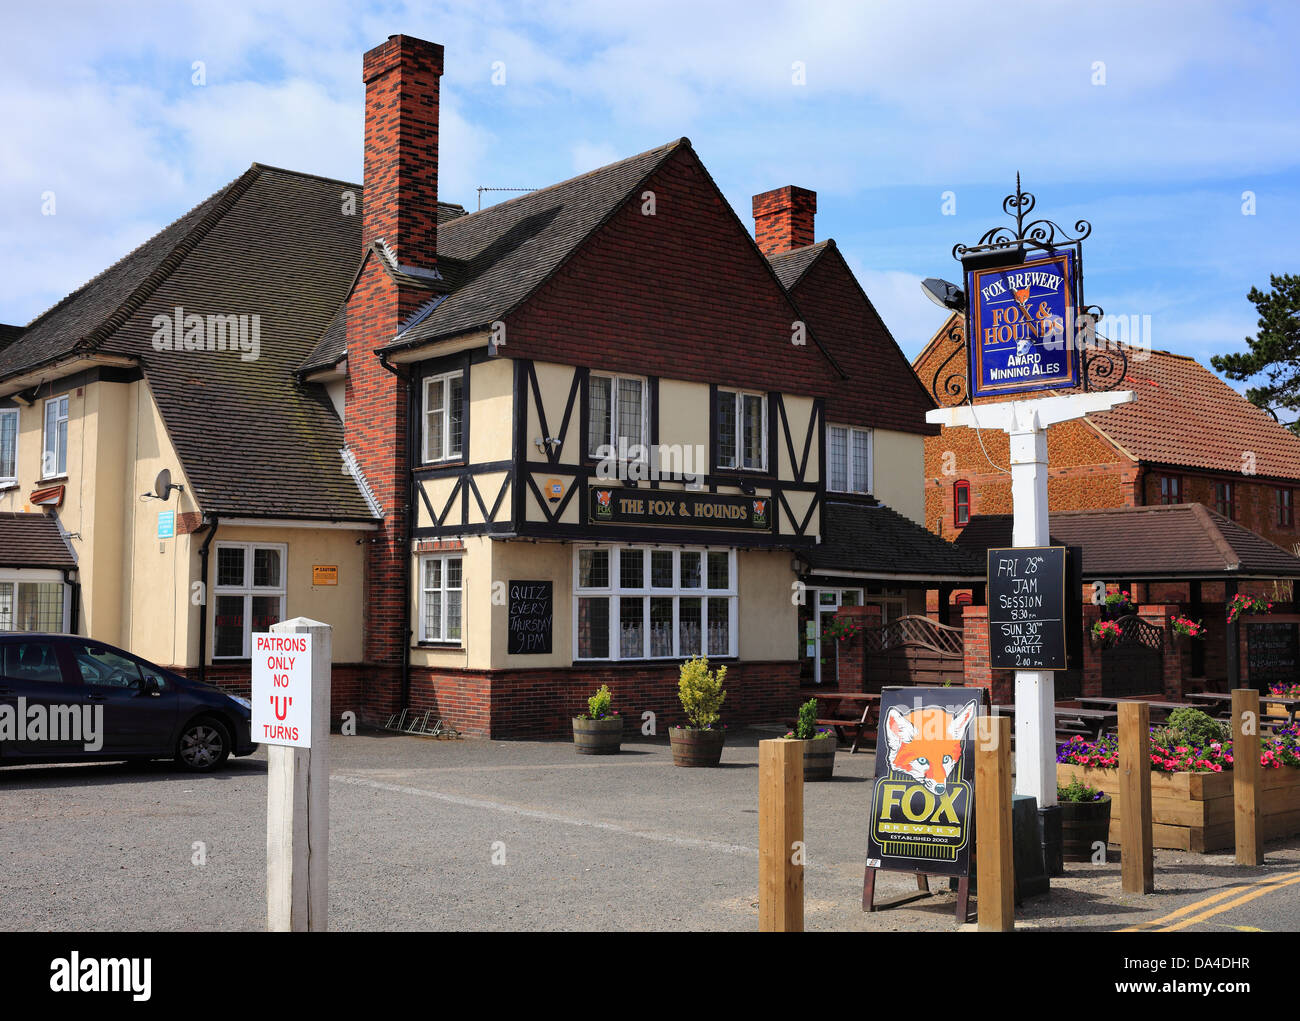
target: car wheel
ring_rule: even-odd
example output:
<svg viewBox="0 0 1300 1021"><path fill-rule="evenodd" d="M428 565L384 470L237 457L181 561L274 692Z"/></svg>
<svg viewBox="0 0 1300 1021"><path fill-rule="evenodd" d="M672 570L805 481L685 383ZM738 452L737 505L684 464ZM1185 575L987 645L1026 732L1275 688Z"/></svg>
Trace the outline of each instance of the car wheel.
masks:
<svg viewBox="0 0 1300 1021"><path fill-rule="evenodd" d="M194 772L207 772L217 769L226 762L231 750L231 741L229 732L224 724L210 717L201 717L186 724L181 733L176 752L176 759L184 769Z"/></svg>

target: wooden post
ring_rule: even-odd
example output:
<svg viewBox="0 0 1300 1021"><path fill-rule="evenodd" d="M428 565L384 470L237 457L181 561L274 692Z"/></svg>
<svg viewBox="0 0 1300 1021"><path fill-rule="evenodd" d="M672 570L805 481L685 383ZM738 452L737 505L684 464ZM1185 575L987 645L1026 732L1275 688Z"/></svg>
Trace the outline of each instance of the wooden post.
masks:
<svg viewBox="0 0 1300 1021"><path fill-rule="evenodd" d="M1260 761L1260 724L1259 691L1254 689L1233 689L1232 694L1233 745L1233 779L1235 810L1235 847L1237 864L1258 865L1263 864L1263 835L1259 817L1261 768Z"/></svg>
<svg viewBox="0 0 1300 1021"><path fill-rule="evenodd" d="M977 902L978 930L1007 932L1014 930L1014 868L1012 824L1011 749L1011 719L1004 716L978 716L977 721L977 738L975 758Z"/></svg>
<svg viewBox="0 0 1300 1021"><path fill-rule="evenodd" d="M332 626L301 617L271 625L272 633L311 634L311 748L268 745L267 828L267 885L268 931L323 931L327 929L329 777L328 761L332 646Z"/></svg>
<svg viewBox="0 0 1300 1021"><path fill-rule="evenodd" d="M803 843L803 766L804 742L795 740L772 739L759 741L759 793L760 859L759 892L760 932L803 932L803 864L806 859Z"/></svg>
<svg viewBox="0 0 1300 1021"><path fill-rule="evenodd" d="M1118 703L1121 832L1121 858L1122 888L1125 892L1147 894L1154 891L1153 834L1149 717L1149 705L1145 702L1122 700Z"/></svg>

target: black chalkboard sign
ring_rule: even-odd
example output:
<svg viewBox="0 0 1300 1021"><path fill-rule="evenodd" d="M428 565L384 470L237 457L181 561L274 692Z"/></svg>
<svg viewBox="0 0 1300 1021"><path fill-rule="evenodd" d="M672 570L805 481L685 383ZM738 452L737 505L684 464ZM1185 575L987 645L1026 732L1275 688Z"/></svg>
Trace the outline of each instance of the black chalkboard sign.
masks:
<svg viewBox="0 0 1300 1021"><path fill-rule="evenodd" d="M1290 684L1300 682L1297 671L1300 666L1300 623L1292 621L1274 621L1270 622L1251 622L1247 624L1248 667L1250 684L1263 692L1276 683Z"/></svg>
<svg viewBox="0 0 1300 1021"><path fill-rule="evenodd" d="M508 623L508 654L547 654L552 653L553 581L519 581L511 580L509 584Z"/></svg>
<svg viewBox="0 0 1300 1021"><path fill-rule="evenodd" d="M1067 633L1071 607L1076 600L1066 598L1067 559L1065 546L988 549L987 583L989 618L989 642L990 664L994 669L1048 670L1067 670Z"/></svg>

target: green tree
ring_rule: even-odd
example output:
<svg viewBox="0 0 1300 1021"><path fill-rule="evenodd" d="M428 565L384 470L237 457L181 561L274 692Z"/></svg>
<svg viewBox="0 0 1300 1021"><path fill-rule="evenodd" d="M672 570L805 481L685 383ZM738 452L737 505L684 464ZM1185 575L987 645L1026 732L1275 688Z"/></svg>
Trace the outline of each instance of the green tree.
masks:
<svg viewBox="0 0 1300 1021"><path fill-rule="evenodd" d="M1243 381L1262 374L1268 382L1248 388L1245 395L1252 403L1276 414L1280 411L1300 412L1300 275L1270 275L1271 292L1265 293L1253 287L1247 296L1259 313L1257 337L1246 339L1250 351L1212 356L1211 361L1214 368L1232 380ZM1287 427L1300 435L1300 419L1293 415Z"/></svg>

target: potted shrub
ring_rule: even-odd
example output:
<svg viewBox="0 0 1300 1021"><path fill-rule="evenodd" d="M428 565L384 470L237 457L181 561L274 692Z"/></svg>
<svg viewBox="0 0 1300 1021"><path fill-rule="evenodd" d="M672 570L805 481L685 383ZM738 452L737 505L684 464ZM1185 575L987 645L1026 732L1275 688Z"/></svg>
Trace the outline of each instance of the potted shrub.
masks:
<svg viewBox="0 0 1300 1021"><path fill-rule="evenodd" d="M833 773L837 741L831 728L818 728L816 723L817 711L817 701L814 697L800 706L794 730L785 734L785 739L802 742L804 757L804 781L831 780Z"/></svg>
<svg viewBox="0 0 1300 1021"><path fill-rule="evenodd" d="M602 684L599 690L588 699L588 712L573 718L573 728L575 749L578 754L594 755L605 754L616 754L620 751L623 721L619 714L611 709L612 696L608 685Z"/></svg>
<svg viewBox="0 0 1300 1021"><path fill-rule="evenodd" d="M1100 789L1089 786L1076 776L1064 786L1058 785L1057 791L1062 823L1064 860L1077 862L1092 861L1099 842L1103 849L1108 841L1112 798Z"/></svg>
<svg viewBox="0 0 1300 1021"><path fill-rule="evenodd" d="M719 763L725 739L725 731L720 722L720 710L726 696L723 687L727 669L723 665L716 672L709 670L707 657L694 657L683 664L680 670L679 697L688 724L670 728L670 739L674 764L678 766L715 766Z"/></svg>

